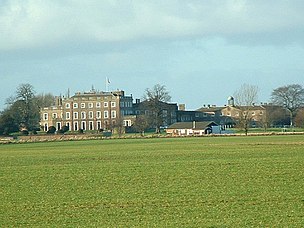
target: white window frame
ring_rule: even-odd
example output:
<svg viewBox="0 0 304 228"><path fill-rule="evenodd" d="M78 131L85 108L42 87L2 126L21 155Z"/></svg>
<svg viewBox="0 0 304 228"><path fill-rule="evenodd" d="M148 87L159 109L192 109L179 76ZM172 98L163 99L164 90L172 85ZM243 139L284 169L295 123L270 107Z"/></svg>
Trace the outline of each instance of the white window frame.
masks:
<svg viewBox="0 0 304 228"><path fill-rule="evenodd" d="M131 126L131 120L124 120L123 122L123 126L127 126L125 127Z"/></svg>
<svg viewBox="0 0 304 228"><path fill-rule="evenodd" d="M57 131L61 129L62 127L61 122L57 122L56 125Z"/></svg>
<svg viewBox="0 0 304 228"><path fill-rule="evenodd" d="M89 130L94 130L94 122L93 121L89 121Z"/></svg>
<svg viewBox="0 0 304 228"><path fill-rule="evenodd" d="M104 111L104 117L105 119L109 118L109 112L108 111Z"/></svg>
<svg viewBox="0 0 304 228"><path fill-rule="evenodd" d="M81 103L81 108L85 108L85 103Z"/></svg>
<svg viewBox="0 0 304 228"><path fill-rule="evenodd" d="M75 131L79 130L78 122L77 121L73 123L73 130Z"/></svg>
<svg viewBox="0 0 304 228"><path fill-rule="evenodd" d="M111 103L111 107L114 107L112 108L116 107L116 102L112 101Z"/></svg>
<svg viewBox="0 0 304 228"><path fill-rule="evenodd" d="M44 120L48 120L48 113L45 113L43 114Z"/></svg>
<svg viewBox="0 0 304 228"><path fill-rule="evenodd" d="M88 115L89 119L93 119L94 118L94 114L93 111L89 111L89 117Z"/></svg>
<svg viewBox="0 0 304 228"><path fill-rule="evenodd" d="M108 102L104 102L104 107L107 108L108 106Z"/></svg>
<svg viewBox="0 0 304 228"><path fill-rule="evenodd" d="M81 129L85 131L86 129L87 131L87 123L85 121L81 121Z"/></svg>
<svg viewBox="0 0 304 228"><path fill-rule="evenodd" d="M96 108L100 108L101 107L101 103L99 102L96 103Z"/></svg>
<svg viewBox="0 0 304 228"><path fill-rule="evenodd" d="M96 113L96 117L97 119L101 119L101 111L97 111Z"/></svg>
<svg viewBox="0 0 304 228"><path fill-rule="evenodd" d="M86 119L86 113L87 112L83 111L81 113L81 119Z"/></svg>
<svg viewBox="0 0 304 228"><path fill-rule="evenodd" d="M78 108L78 103L73 103L73 108Z"/></svg>
<svg viewBox="0 0 304 228"><path fill-rule="evenodd" d="M81 129L85 131L86 129L86 121L82 121L81 124Z"/></svg>
<svg viewBox="0 0 304 228"><path fill-rule="evenodd" d="M111 118L116 118L116 112L117 111L113 110L111 112Z"/></svg>
<svg viewBox="0 0 304 228"><path fill-rule="evenodd" d="M69 120L70 118L70 112L66 112L66 119Z"/></svg>
<svg viewBox="0 0 304 228"><path fill-rule="evenodd" d="M74 112L73 114L73 118L76 119L78 119L78 112Z"/></svg>
<svg viewBox="0 0 304 228"><path fill-rule="evenodd" d="M70 109L70 103L66 103L65 107L68 109Z"/></svg>
<svg viewBox="0 0 304 228"><path fill-rule="evenodd" d="M102 127L101 121L97 121L97 130L100 130Z"/></svg>

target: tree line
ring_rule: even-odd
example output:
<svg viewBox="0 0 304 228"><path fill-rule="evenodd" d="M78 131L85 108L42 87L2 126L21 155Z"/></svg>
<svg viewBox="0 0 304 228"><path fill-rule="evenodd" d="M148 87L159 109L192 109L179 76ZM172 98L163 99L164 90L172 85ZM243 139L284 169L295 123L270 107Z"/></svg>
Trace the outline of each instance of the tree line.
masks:
<svg viewBox="0 0 304 228"><path fill-rule="evenodd" d="M25 133L29 131L35 132L40 130L39 122L40 118L40 109L43 107L48 107L54 105L55 101L55 97L51 93L41 94L36 94L33 86L29 84L22 84L17 87L15 94L7 99L7 108L0 113L0 135L8 135L13 132L24 131ZM152 126L156 129L156 133L160 133L160 129L164 122L163 113L163 105L171 101L171 96L165 86L157 84L151 88L146 89L143 96L144 109L149 110L148 116L139 115L134 123L134 128L139 132L144 132L144 130L150 126ZM273 90L270 99L273 104L283 107L289 112L290 126L294 126L294 119L298 123L299 127L304 127L304 88L298 84L292 84L279 87ZM244 129L247 135L252 117L250 114L250 108L252 104L257 103L259 90L257 86L249 85L244 84L240 89L236 91L234 96L236 101L236 105L245 113L239 117L239 126Z"/></svg>
<svg viewBox="0 0 304 228"><path fill-rule="evenodd" d="M17 88L15 94L7 99L7 108L0 113L0 134L4 135L8 135L11 133L20 131L25 133L29 131L35 132L40 130L39 122L40 120L40 108L50 106L54 104L54 97L51 93L41 94L36 94L34 88L31 84L20 84Z"/></svg>

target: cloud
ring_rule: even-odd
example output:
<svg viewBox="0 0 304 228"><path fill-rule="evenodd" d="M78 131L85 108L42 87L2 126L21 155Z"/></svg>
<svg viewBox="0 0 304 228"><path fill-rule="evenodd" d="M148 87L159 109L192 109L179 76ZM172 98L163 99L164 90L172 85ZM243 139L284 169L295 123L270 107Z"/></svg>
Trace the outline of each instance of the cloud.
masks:
<svg viewBox="0 0 304 228"><path fill-rule="evenodd" d="M189 1L177 0L170 0L164 1L160 0L148 1L140 0L136 1L128 0L90 0L86 1L74 0L6 0L0 8L0 51L8 51L24 49L67 46L71 43L75 46L90 43L99 44L131 42L146 40L170 40L208 38L219 37L236 42L244 42L255 43L264 42L273 43L273 41L286 43L303 42L304 34L304 2L299 0L288 1L284 0L255 1L237 0L200 1L196 0Z"/></svg>

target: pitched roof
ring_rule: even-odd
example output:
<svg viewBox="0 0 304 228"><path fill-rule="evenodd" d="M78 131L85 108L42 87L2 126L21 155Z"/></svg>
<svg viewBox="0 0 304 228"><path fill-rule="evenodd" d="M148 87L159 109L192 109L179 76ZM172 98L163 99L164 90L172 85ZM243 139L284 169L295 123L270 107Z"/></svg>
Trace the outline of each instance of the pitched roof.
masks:
<svg viewBox="0 0 304 228"><path fill-rule="evenodd" d="M168 129L199 129L203 130L209 127L214 126L215 126L219 125L212 121L204 121L202 122L177 122L169 126ZM195 128L192 127L195 126Z"/></svg>

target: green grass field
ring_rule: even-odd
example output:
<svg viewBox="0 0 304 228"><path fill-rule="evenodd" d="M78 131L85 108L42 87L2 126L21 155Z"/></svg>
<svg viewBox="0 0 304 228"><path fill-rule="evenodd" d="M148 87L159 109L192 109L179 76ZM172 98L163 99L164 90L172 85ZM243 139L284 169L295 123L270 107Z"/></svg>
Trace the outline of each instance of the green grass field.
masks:
<svg viewBox="0 0 304 228"><path fill-rule="evenodd" d="M0 227L58 227L62 226L79 227L246 227L304 227L304 136L260 136L258 137L222 137L138 139L80 141L0 145L1 181L1 193L0 197L1 207Z"/></svg>

